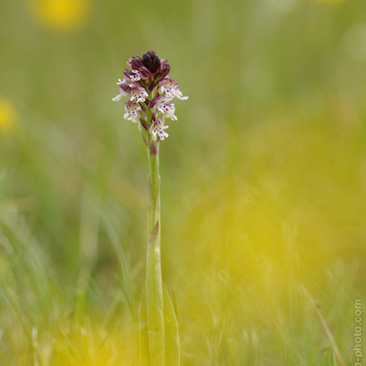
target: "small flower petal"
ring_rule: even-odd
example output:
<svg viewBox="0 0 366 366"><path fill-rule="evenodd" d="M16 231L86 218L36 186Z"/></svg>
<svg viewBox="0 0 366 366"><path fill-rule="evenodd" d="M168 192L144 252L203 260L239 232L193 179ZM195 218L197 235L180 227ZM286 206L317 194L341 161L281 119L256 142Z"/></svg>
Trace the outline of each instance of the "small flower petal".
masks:
<svg viewBox="0 0 366 366"><path fill-rule="evenodd" d="M112 101L120 101L122 98L123 97L122 94L118 94L116 97L112 98Z"/></svg>

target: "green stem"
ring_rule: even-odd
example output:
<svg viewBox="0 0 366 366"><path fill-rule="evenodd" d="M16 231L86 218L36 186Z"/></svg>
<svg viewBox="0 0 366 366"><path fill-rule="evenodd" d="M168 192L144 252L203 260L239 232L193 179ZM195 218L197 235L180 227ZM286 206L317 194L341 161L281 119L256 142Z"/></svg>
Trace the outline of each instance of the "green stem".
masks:
<svg viewBox="0 0 366 366"><path fill-rule="evenodd" d="M147 261L146 268L146 303L149 353L151 366L165 366L165 329L164 320L163 297L160 245L160 230L161 226L160 217L160 186L159 163L159 142L150 141L148 152L149 178L148 225Z"/></svg>

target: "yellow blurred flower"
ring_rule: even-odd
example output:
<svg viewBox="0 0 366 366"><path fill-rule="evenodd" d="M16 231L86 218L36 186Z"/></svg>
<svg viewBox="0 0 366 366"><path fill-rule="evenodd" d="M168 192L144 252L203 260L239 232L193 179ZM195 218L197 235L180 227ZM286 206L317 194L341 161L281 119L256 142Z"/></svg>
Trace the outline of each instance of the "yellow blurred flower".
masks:
<svg viewBox="0 0 366 366"><path fill-rule="evenodd" d="M30 0L36 17L42 25L48 28L60 31L75 31L85 26L90 18L91 0Z"/></svg>
<svg viewBox="0 0 366 366"><path fill-rule="evenodd" d="M13 105L8 99L0 97L0 134L1 134L5 132L9 132L14 129L16 121L16 113L15 109Z"/></svg>

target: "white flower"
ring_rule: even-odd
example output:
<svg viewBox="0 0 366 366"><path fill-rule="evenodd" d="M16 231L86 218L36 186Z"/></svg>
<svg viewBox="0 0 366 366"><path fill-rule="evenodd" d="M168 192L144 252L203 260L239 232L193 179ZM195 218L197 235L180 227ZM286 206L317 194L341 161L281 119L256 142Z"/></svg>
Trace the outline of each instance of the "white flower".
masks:
<svg viewBox="0 0 366 366"><path fill-rule="evenodd" d="M168 118L172 120L177 120L177 118L174 113L175 113L175 107L173 103L164 102L166 103L159 105L157 109L162 113L164 118Z"/></svg>
<svg viewBox="0 0 366 366"><path fill-rule="evenodd" d="M129 101L125 103L125 109L126 113L124 114L124 118L133 122L136 123L139 121L139 111L141 110L141 106L137 103L131 102L133 101Z"/></svg>
<svg viewBox="0 0 366 366"><path fill-rule="evenodd" d="M144 88L140 86L134 86L131 91L131 99L129 99L133 102L144 102L145 100L148 96L148 94Z"/></svg>
<svg viewBox="0 0 366 366"><path fill-rule="evenodd" d="M159 91L162 95L165 94L166 98L171 99L175 98L175 97L181 100L186 100L190 97L186 96L183 96L182 92L179 89L179 85L175 83L174 82L171 78L166 78L160 82L159 85Z"/></svg>
<svg viewBox="0 0 366 366"><path fill-rule="evenodd" d="M153 139L153 140L157 140L157 135L161 141L162 140L163 140L169 136L164 130L168 128L169 126L164 125L164 123L160 118L155 121L154 120L150 128L150 133Z"/></svg>
<svg viewBox="0 0 366 366"><path fill-rule="evenodd" d="M132 73L136 74L131 76L131 80L134 82L141 80L141 75L139 71L137 70L132 70Z"/></svg>
<svg viewBox="0 0 366 366"><path fill-rule="evenodd" d="M151 104L153 104L152 111L156 113L161 113L163 118L168 118L173 120L177 120L177 118L174 113L175 113L175 108L174 104L169 102L169 100L161 96L160 96L155 99L155 101Z"/></svg>

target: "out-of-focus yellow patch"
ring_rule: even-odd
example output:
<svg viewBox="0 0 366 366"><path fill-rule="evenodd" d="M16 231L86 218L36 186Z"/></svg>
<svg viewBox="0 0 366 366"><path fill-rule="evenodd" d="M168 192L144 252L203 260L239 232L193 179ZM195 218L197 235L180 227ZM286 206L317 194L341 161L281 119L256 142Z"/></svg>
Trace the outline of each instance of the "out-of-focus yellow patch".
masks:
<svg viewBox="0 0 366 366"><path fill-rule="evenodd" d="M92 365L105 366L113 366L122 365L131 366L135 363L133 361L137 354L137 350L135 346L134 340L129 339L121 330L115 329L102 329L97 324L89 325L90 326L82 327L75 327L70 330L60 327L60 334L54 334L52 356L50 357L53 361L49 366L53 365L66 366ZM132 330L126 329L127 332Z"/></svg>
<svg viewBox="0 0 366 366"><path fill-rule="evenodd" d="M43 328L39 329L35 327L31 330L25 333L17 324L17 334L12 336L16 336L23 341L23 346L19 352L20 356L17 359L17 366L39 365L46 366L79 366L84 365L107 366L131 366L136 365L136 361L138 357L138 348L136 338L130 336L132 329L127 327L122 328L112 327L106 329L99 324L89 321L85 325L69 323L65 318L63 323L56 327Z"/></svg>
<svg viewBox="0 0 366 366"><path fill-rule="evenodd" d="M42 25L48 28L60 31L74 31L83 28L87 23L90 18L91 4L91 0L30 0L36 17Z"/></svg>
<svg viewBox="0 0 366 366"><path fill-rule="evenodd" d="M15 109L13 105L8 99L0 97L0 134L9 132L14 129L16 122L16 113Z"/></svg>

